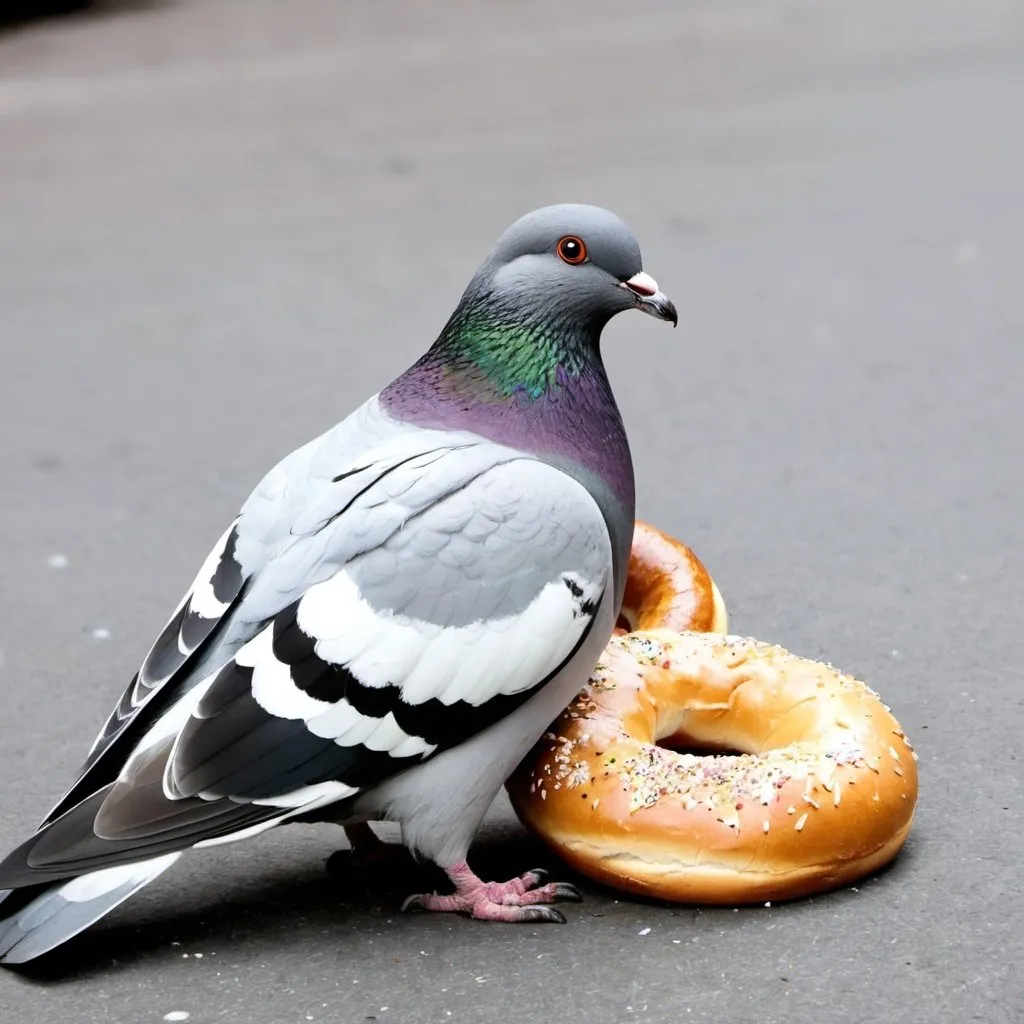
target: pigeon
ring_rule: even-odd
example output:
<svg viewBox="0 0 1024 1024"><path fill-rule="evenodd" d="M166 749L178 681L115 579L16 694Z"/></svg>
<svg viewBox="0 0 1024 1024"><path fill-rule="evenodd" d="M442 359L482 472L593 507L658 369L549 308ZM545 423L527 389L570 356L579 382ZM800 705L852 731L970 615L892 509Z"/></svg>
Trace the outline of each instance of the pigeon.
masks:
<svg viewBox="0 0 1024 1024"><path fill-rule="evenodd" d="M241 840L288 822L330 821L345 826L353 840L365 838L371 822L398 822L404 851L443 870L454 892L413 894L402 906L502 922L566 921L554 904L580 894L534 870L505 882L484 882L469 867L466 856L483 817L516 765L586 681L612 633L622 601L634 523L634 476L629 444L599 351L602 329L617 313L634 308L676 325L676 308L642 267L639 245L622 219L601 207L563 203L528 212L504 232L476 272L438 338L417 362L332 428L282 459L257 485L215 545L92 744L79 775L31 836L0 862L0 963L17 964L36 958L83 931L166 870L186 851Z"/></svg>

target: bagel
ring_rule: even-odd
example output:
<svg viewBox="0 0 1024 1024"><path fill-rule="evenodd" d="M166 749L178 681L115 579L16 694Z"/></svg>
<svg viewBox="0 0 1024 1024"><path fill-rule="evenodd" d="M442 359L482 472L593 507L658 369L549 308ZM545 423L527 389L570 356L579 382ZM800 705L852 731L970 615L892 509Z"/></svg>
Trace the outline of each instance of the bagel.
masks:
<svg viewBox="0 0 1024 1024"><path fill-rule="evenodd" d="M628 892L671 901L727 905L804 897L846 885L882 867L896 856L910 831L917 797L916 754L890 710L866 684L823 663L811 661L755 639L670 628L645 628L613 636L588 684L516 770L506 787L518 818L579 873ZM651 596L640 586L626 615L649 623L654 606L678 612L679 606ZM700 621L715 623L715 589L706 588Z"/></svg>
<svg viewBox="0 0 1024 1024"><path fill-rule="evenodd" d="M618 625L626 631L650 628L703 631L726 633L728 620L727 611L720 592L707 570L692 550L673 537L645 522L637 521L635 525L624 598Z"/></svg>

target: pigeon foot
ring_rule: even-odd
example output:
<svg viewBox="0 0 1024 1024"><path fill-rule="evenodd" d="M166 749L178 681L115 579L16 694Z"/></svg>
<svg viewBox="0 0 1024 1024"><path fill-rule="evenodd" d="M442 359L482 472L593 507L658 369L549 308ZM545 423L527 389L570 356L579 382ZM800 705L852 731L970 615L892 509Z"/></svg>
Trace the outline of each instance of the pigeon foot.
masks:
<svg viewBox="0 0 1024 1024"><path fill-rule="evenodd" d="M402 910L415 910L465 913L479 920L510 922L538 922L567 923L564 915L550 904L561 900L576 902L582 901L582 896L577 888L569 883L547 882L548 871L537 869L502 883L482 881L464 861L445 871L457 890L452 895L420 894L411 896L403 903Z"/></svg>

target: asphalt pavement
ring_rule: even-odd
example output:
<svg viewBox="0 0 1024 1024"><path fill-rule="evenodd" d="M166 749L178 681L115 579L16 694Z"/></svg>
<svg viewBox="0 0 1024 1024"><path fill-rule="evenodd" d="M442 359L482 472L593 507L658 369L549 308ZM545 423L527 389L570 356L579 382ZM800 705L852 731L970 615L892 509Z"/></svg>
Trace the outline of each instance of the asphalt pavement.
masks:
<svg viewBox="0 0 1024 1024"><path fill-rule="evenodd" d="M636 455L640 515L693 544L726 595L734 628L860 675L884 696L920 753L921 795L912 837L892 869L824 897L733 911L649 903L589 884L565 926L509 926L398 912L400 893L380 883L328 877L323 861L344 843L337 828L302 826L187 858L94 929L30 971L0 971L0 1021L302 1023L308 1021L717 1024L1024 1020L1021 607L1024 594L1024 132L1024 7L1010 0L788 1L519 3L154 0L104 4L0 28L0 847L17 844L69 784L97 729L215 538L266 468L388 382L432 341L485 250L515 216L551 201L599 202L635 227L650 271L681 310L677 332L640 316L618 318L606 334L607 361ZM470 856L492 876L552 862L500 799Z"/></svg>

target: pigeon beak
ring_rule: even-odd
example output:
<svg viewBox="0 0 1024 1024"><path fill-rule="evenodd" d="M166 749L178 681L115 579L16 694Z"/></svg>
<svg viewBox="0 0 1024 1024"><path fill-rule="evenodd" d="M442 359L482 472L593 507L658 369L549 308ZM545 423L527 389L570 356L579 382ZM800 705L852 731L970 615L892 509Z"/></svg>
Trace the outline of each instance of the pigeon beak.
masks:
<svg viewBox="0 0 1024 1024"><path fill-rule="evenodd" d="M678 317L675 305L659 288L656 281L649 275L641 271L619 284L633 294L636 308L648 314L663 320L669 321L676 327L678 323Z"/></svg>

